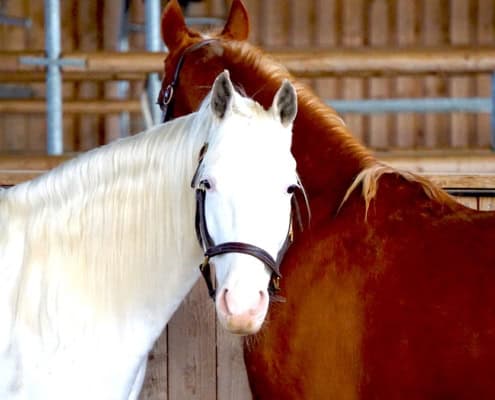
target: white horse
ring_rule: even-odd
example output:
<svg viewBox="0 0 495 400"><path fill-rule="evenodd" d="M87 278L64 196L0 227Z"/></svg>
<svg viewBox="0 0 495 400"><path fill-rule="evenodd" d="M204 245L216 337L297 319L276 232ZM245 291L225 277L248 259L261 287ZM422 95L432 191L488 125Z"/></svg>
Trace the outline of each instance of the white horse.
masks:
<svg viewBox="0 0 495 400"><path fill-rule="evenodd" d="M286 189L297 183L294 159L290 153L292 123L296 112L295 90L286 81L274 97L272 108L267 111L255 102L236 93L226 71L218 76L212 90L198 112L89 152L36 179L0 192L0 399L82 399L87 400L136 399L141 389L149 350L172 315L200 275L198 266L204 258L195 233L195 201L190 178L202 188L204 220L200 229L206 229L215 243L239 241L264 249L274 258L285 239L290 219L290 197ZM271 273L262 261L248 254L232 252L214 257L218 284L217 302L221 318L232 330L254 332L267 310L267 290ZM209 144L198 165L198 156L204 143Z"/></svg>

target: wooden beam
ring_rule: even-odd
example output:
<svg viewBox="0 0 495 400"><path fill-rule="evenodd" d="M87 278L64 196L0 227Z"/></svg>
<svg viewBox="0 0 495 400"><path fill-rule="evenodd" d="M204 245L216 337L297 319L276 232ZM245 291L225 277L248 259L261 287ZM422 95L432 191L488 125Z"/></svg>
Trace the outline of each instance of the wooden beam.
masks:
<svg viewBox="0 0 495 400"><path fill-rule="evenodd" d="M146 78L146 73L142 72L122 72L118 71L112 72L95 72L73 71L62 71L62 77L64 82L83 81L101 81L105 82L122 80L131 81L144 81ZM8 73L0 72L0 83L11 83L15 82L24 83L41 82L45 81L46 76L44 71L32 71L18 70Z"/></svg>
<svg viewBox="0 0 495 400"><path fill-rule="evenodd" d="M68 154L61 156L31 155L0 155L0 185L13 185L35 177L76 156L76 154ZM438 185L445 188L487 189L495 189L495 172L488 173L420 173L420 175L426 176Z"/></svg>
<svg viewBox="0 0 495 400"><path fill-rule="evenodd" d="M436 174L426 173L422 175L427 177L440 187L448 189L495 189L495 174L491 173L473 175L461 174Z"/></svg>
<svg viewBox="0 0 495 400"><path fill-rule="evenodd" d="M114 114L124 112L141 113L141 105L139 100L64 100L63 105L63 110L64 114L72 113L89 114ZM46 113L46 102L43 100L0 100L0 113Z"/></svg>
<svg viewBox="0 0 495 400"><path fill-rule="evenodd" d="M361 76L405 74L450 74L491 72L495 71L495 47L457 47L423 48L348 49L324 50L313 49L306 51L279 50L270 52L271 56L281 62L295 75L305 77L315 77L340 75L351 76ZM88 78L93 74L109 74L116 77L127 74L163 72L163 63L166 53L133 52L126 53L114 52L72 52L62 55L66 58L81 59L82 67L64 67L64 72L86 72ZM0 81L7 79L9 74L30 71L43 71L44 67L21 64L21 56L41 56L40 52L23 53L17 52L0 52ZM83 74L77 77L84 78Z"/></svg>

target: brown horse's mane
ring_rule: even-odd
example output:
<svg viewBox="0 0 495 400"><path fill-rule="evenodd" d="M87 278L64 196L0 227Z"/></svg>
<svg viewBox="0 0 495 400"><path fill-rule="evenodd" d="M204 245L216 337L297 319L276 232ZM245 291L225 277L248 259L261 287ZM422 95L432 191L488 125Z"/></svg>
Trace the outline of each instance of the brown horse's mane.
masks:
<svg viewBox="0 0 495 400"><path fill-rule="evenodd" d="M330 133L332 143L339 143L340 151L347 155L360 159L362 168L347 190L340 207L344 204L356 187L362 184L362 193L366 206L366 212L370 203L376 195L379 179L386 174L395 174L410 182L415 182L421 186L428 198L450 205L457 204L454 198L428 179L411 172L398 170L377 160L367 148L354 138L343 120L334 109L325 104L310 88L295 79L284 66L258 48L246 42L234 41L224 41L224 48L231 53L233 64L245 66L247 70L254 71L265 78L266 86L257 90L264 90L268 88L275 91L282 80L287 79L293 83L297 91L300 109L304 109L308 120L317 121L320 127Z"/></svg>
<svg viewBox="0 0 495 400"><path fill-rule="evenodd" d="M288 79L296 87L299 103L299 107L304 109L309 114L307 119L319 121L320 124L327 127L338 142L344 143L349 152L359 155L365 161L365 165L371 165L376 161L369 151L354 138L343 120L334 109L326 104L307 86L294 78L283 65L262 50L246 42L236 41L224 41L225 47L232 52L232 62L238 65L244 65L247 70L256 72L265 78L266 86L275 91L284 79ZM265 90L263 87L258 90Z"/></svg>
<svg viewBox="0 0 495 400"><path fill-rule="evenodd" d="M386 174L395 174L410 182L414 182L419 184L428 198L435 200L448 205L454 205L458 204L454 198L434 183L428 179L408 171L400 170L381 162L378 162L367 168L362 170L354 180L352 184L347 191L339 208L340 209L344 204L355 189L361 184L362 188L362 194L365 201L365 216L367 216L370 202L373 200L377 193L379 179Z"/></svg>

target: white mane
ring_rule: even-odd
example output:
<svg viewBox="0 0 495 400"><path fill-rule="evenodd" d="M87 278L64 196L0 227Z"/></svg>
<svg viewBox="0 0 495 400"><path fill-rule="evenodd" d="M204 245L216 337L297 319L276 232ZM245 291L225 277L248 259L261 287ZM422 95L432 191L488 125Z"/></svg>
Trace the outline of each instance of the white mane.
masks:
<svg viewBox="0 0 495 400"><path fill-rule="evenodd" d="M192 192L188 184L196 167L198 150L212 130L214 120L205 105L199 112L126 139L115 142L84 154L41 177L0 193L0 265L0 279L7 273L19 270L15 292L24 294L13 300L17 321L41 333L51 325L66 321L69 329L75 318L81 323L90 324L95 318L117 316L138 311L128 307L132 303L141 310L159 296L164 282L178 277L168 275L166 265L184 262L184 257L192 257L182 246L195 238L193 223L194 207ZM184 215L190 215L189 223L183 222Z"/></svg>

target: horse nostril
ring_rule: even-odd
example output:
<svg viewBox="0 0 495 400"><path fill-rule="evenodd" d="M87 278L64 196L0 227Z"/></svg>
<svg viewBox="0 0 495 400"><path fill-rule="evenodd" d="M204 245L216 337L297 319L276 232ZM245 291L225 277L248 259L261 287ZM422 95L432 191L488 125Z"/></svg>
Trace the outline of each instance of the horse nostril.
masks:
<svg viewBox="0 0 495 400"><path fill-rule="evenodd" d="M228 300L227 298L228 290L229 289L225 288L222 293L222 294L220 298L220 306L223 311L228 315L232 315L228 305Z"/></svg>

